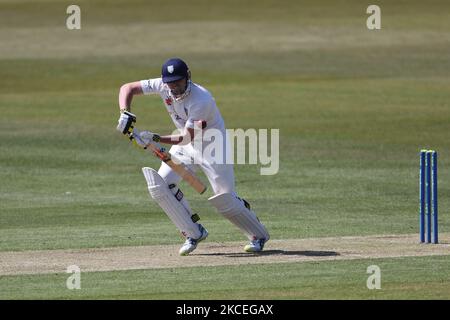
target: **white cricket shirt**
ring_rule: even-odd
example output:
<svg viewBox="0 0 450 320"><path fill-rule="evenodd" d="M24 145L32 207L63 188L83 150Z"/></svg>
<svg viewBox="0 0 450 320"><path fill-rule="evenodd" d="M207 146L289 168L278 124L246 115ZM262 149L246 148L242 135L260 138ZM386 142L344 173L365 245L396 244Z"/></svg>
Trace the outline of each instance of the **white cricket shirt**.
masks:
<svg viewBox="0 0 450 320"><path fill-rule="evenodd" d="M207 124L207 129L213 128L218 129L223 132L225 132L225 127L223 119L212 95L206 89L199 85L191 82L191 91L186 97L179 101L176 101L170 92L170 90L166 84L164 84L161 78L153 78L155 79L141 80L140 82L144 94L159 94L176 127L179 129L188 128L194 128L194 121L201 120L206 120Z"/></svg>

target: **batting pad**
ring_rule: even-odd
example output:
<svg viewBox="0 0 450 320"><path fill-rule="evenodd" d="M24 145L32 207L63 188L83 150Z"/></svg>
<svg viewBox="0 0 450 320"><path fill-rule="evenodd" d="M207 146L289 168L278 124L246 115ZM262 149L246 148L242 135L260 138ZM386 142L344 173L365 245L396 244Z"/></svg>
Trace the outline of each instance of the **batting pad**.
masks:
<svg viewBox="0 0 450 320"><path fill-rule="evenodd" d="M229 193L223 193L214 196L208 199L215 208L226 218L235 225L247 236L250 241L260 239L269 239L269 235L265 227L258 219L255 213L247 208L242 200L238 198L235 194Z"/></svg>
<svg viewBox="0 0 450 320"><path fill-rule="evenodd" d="M189 212L192 217L193 213L193 212L191 208L190 207L189 203L186 198L185 198L183 193L179 187L175 184L169 184L169 189L177 200L181 203L184 208Z"/></svg>
<svg viewBox="0 0 450 320"><path fill-rule="evenodd" d="M146 179L150 196L154 199L180 231L187 237L197 239L201 237L201 233L199 229L199 225L193 222L191 218L191 214L186 209L175 197L162 177L158 173L157 171L151 168L143 167L142 171Z"/></svg>

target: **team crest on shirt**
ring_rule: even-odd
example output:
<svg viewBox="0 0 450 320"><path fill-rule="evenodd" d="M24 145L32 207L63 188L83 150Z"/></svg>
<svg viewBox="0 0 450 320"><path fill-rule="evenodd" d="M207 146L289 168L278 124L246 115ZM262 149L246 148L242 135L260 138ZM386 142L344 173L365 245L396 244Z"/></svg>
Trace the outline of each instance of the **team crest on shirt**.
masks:
<svg viewBox="0 0 450 320"><path fill-rule="evenodd" d="M171 98L169 97L165 99L165 103L170 106L171 104L172 106L172 102L173 102Z"/></svg>

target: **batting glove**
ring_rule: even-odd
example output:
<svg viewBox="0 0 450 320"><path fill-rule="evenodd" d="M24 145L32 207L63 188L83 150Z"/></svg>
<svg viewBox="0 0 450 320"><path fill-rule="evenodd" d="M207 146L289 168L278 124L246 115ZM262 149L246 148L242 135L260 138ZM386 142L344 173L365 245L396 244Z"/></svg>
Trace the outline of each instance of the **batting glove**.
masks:
<svg viewBox="0 0 450 320"><path fill-rule="evenodd" d="M124 134L128 134L131 130L133 127L133 123L136 122L136 116L128 111L124 111L120 116L117 127L116 129L120 132Z"/></svg>
<svg viewBox="0 0 450 320"><path fill-rule="evenodd" d="M157 134L153 133L149 131L144 131L140 132L134 128L133 133L133 137L136 144L144 148L146 148L148 144L152 143L153 142L159 142L161 137Z"/></svg>

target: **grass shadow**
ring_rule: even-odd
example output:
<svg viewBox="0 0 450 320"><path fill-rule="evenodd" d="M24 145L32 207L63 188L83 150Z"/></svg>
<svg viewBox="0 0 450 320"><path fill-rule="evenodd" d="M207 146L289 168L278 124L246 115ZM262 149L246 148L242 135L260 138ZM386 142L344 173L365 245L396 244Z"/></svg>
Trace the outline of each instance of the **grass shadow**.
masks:
<svg viewBox="0 0 450 320"><path fill-rule="evenodd" d="M194 254L200 256L219 256L235 258L238 257L247 257L268 256L272 256L276 255L285 256L311 256L315 257L330 256L339 256L340 254L334 251L323 251L301 250L265 250L265 251L254 253L248 253L244 252L240 253L210 253Z"/></svg>

